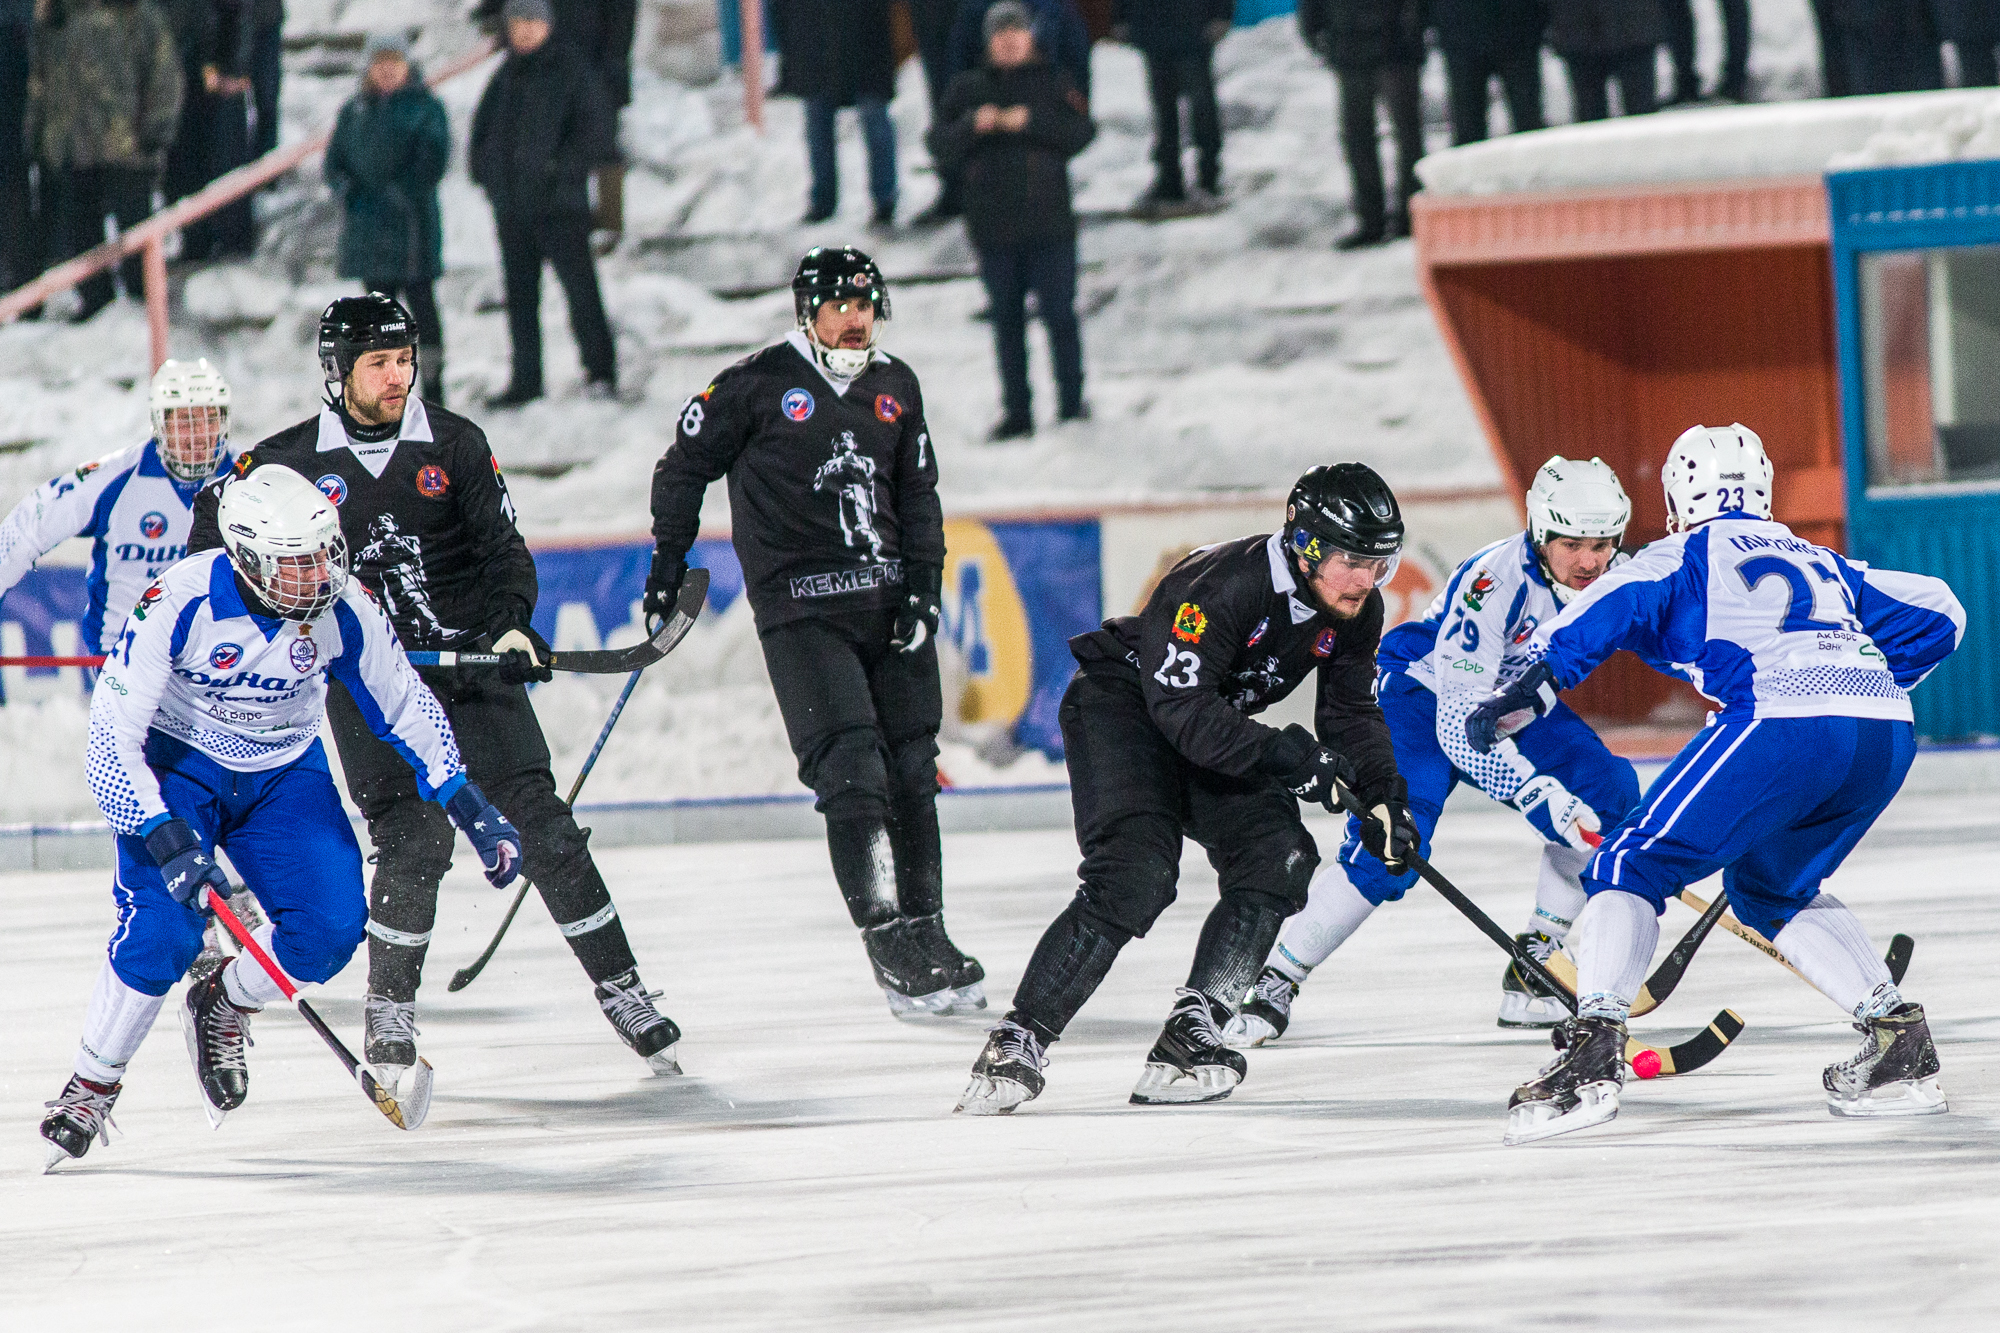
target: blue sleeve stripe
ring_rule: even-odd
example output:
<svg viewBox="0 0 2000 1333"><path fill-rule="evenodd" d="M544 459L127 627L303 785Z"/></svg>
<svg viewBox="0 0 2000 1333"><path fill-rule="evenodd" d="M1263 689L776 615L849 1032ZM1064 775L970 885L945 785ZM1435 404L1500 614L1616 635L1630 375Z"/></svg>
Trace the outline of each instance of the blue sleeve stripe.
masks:
<svg viewBox="0 0 2000 1333"><path fill-rule="evenodd" d="M206 594L194 598L184 607L176 621L170 644L170 665L179 658L189 639L194 617L207 599Z"/></svg>
<svg viewBox="0 0 2000 1333"><path fill-rule="evenodd" d="M89 525L76 535L96 537L101 544L108 529L110 513L136 469L129 469L112 479L100 496L93 508Z"/></svg>
<svg viewBox="0 0 2000 1333"><path fill-rule="evenodd" d="M365 640L363 628L351 608L343 602L337 600L334 605L335 617L342 636L342 651L329 665L329 672L345 686L371 731L380 739L392 746L411 766L421 793L428 799L435 794L429 783L425 763L393 729L379 703L364 681L361 666Z"/></svg>

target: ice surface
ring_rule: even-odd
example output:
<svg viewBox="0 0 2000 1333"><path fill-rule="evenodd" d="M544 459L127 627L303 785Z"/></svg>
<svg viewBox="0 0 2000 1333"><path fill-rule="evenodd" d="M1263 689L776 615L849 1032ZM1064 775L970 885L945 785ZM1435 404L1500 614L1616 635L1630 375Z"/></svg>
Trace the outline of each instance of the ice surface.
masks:
<svg viewBox="0 0 2000 1333"><path fill-rule="evenodd" d="M3 1079L7 1200L0 1296L9 1328L199 1330L247 1320L283 1330L348 1330L374 1322L422 1330L801 1329L1969 1329L1989 1327L2000 1292L2000 1002L1993 991L1995 797L1903 800L1831 883L1882 943L1900 929L1919 941L1907 989L1933 1013L1952 1114L1906 1122L1838 1122L1825 1113L1818 1070L1855 1046L1842 1015L1788 973L1718 931L1648 1033L1683 1036L1727 1004L1751 1024L1733 1048L1699 1075L1630 1086L1615 1124L1531 1148L1500 1147L1506 1095L1546 1057L1545 1043L1493 1027L1501 958L1427 889L1385 909L1307 985L1286 1039L1250 1055L1250 1078L1227 1103L1184 1110L1130 1108L1125 1100L1188 960L1215 881L1199 854L1186 859L1182 900L1124 958L1054 1053L1045 1096L1006 1120L950 1116L984 1032L982 1020L901 1025L887 1016L816 842L627 850L601 857L648 979L685 1032L682 1079L655 1079L616 1042L541 909L530 906L486 976L456 996L442 982L482 947L504 903L464 868L449 880L419 1022L439 1079L429 1123L412 1135L389 1128L295 1015L259 1019L250 1102L211 1134L170 1016L137 1056L116 1115L124 1135L53 1177L40 1177L39 1104L61 1088L110 917L105 875L11 875L0 882L13 1033ZM952 838L946 845L952 932L987 965L998 1016L1040 931L1073 892L1074 841L1054 832ZM1537 852L1521 821L1500 810L1452 815L1436 860L1510 928L1529 913ZM362 967L354 963L314 1001L351 1042L359 1042ZM1694 919L1675 907L1668 941Z"/></svg>

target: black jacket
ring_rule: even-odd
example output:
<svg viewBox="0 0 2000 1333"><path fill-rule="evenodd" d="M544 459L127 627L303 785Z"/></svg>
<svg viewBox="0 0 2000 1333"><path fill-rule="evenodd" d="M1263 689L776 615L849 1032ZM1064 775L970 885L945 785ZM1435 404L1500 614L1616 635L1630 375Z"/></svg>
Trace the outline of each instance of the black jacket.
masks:
<svg viewBox="0 0 2000 1333"><path fill-rule="evenodd" d="M1070 237L1076 232L1067 161L1089 144L1095 133L1083 96L1060 67L1040 60L1006 71L987 64L954 78L926 140L940 173L962 178L964 215L975 247L985 249ZM990 104L1000 107L1025 106L1028 110L1027 126L1019 132L976 133L974 125L978 107Z"/></svg>
<svg viewBox="0 0 2000 1333"><path fill-rule="evenodd" d="M849 106L863 98L888 100L894 97L896 69L888 0L768 0L767 13L781 53L777 93Z"/></svg>
<svg viewBox="0 0 2000 1333"><path fill-rule="evenodd" d="M1167 572L1139 616L1116 617L1069 642L1084 672L1136 674L1154 724L1190 764L1232 777L1280 776L1293 765L1277 730L1252 720L1253 715L1288 696L1310 673L1319 674L1315 726L1320 742L1347 757L1356 770L1359 794L1371 804L1407 797L1407 785L1397 771L1390 733L1374 696L1375 658L1385 616L1381 595L1373 592L1356 618L1340 623L1303 600L1279 546L1267 536L1250 536L1196 551Z"/></svg>
<svg viewBox="0 0 2000 1333"><path fill-rule="evenodd" d="M1206 33L1209 24L1218 21L1228 22L1234 19L1235 0L1113 0L1113 24L1126 28L1126 39L1136 48L1151 55L1178 55L1197 54L1209 48Z"/></svg>
<svg viewBox="0 0 2000 1333"><path fill-rule="evenodd" d="M1473 55L1504 55L1540 47L1549 23L1548 0L1430 0L1431 20L1440 48L1451 53Z"/></svg>
<svg viewBox="0 0 2000 1333"><path fill-rule="evenodd" d="M711 482L727 476L734 543L759 631L811 616L836 616L898 604L907 563L942 570L945 554L935 452L925 425L921 387L909 365L882 353L841 395L789 339L763 349L727 369L682 407L675 440L655 467L652 491L653 532L661 553L684 557L697 536L703 495Z"/></svg>
<svg viewBox="0 0 2000 1333"><path fill-rule="evenodd" d="M510 53L484 91L473 119L468 159L471 178L485 190L496 213L540 214L589 211L588 178L594 168L618 161L614 114L601 82L592 67L572 45L551 39L526 56Z"/></svg>
<svg viewBox="0 0 2000 1333"><path fill-rule="evenodd" d="M397 439L379 480L346 444L322 451L321 440L346 438L332 409L269 437L238 458L232 477L213 483L196 496L189 553L221 545L216 519L221 487L266 462L281 464L314 481L336 501L354 573L379 600L406 646L418 650L461 648L528 623L538 598L534 562L515 524L512 502L483 432L469 420L425 402L424 413L431 439ZM404 430L414 432L416 422L406 415Z"/></svg>
<svg viewBox="0 0 2000 1333"><path fill-rule="evenodd" d="M1298 0L1297 15L1300 31L1307 45L1335 68L1371 68L1396 65L1422 65L1427 54L1423 35L1428 24L1428 0Z"/></svg>
<svg viewBox="0 0 2000 1333"><path fill-rule="evenodd" d="M552 0L553 38L571 44L597 72L613 108L627 106L631 99L631 67L637 8L636 0Z"/></svg>
<svg viewBox="0 0 2000 1333"><path fill-rule="evenodd" d="M1662 43L1667 35L1659 0L1550 0L1549 46L1561 55L1605 56Z"/></svg>

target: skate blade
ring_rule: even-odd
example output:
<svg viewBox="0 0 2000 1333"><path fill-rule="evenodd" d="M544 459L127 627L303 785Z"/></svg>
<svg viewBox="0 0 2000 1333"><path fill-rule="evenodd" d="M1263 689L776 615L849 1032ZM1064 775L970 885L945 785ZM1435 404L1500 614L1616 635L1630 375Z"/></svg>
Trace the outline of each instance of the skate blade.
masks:
<svg viewBox="0 0 2000 1333"><path fill-rule="evenodd" d="M385 1089L392 1098L397 1096L400 1082L414 1066L375 1062L369 1062L369 1067L378 1085Z"/></svg>
<svg viewBox="0 0 2000 1333"><path fill-rule="evenodd" d="M1946 1113L1950 1107L1935 1075L1919 1080L1901 1080L1850 1098L1829 1092L1828 1097L1828 1113L1841 1118L1903 1117Z"/></svg>
<svg viewBox="0 0 2000 1333"><path fill-rule="evenodd" d="M1618 1114L1620 1089L1618 1084L1607 1081L1583 1085L1577 1089L1578 1104L1566 1112L1559 1112L1554 1102L1525 1103L1510 1111L1503 1146L1517 1146L1589 1128L1612 1120Z"/></svg>
<svg viewBox="0 0 2000 1333"><path fill-rule="evenodd" d="M59 1145L45 1140L45 1163L42 1174L54 1174L62 1166L79 1159L72 1156Z"/></svg>
<svg viewBox="0 0 2000 1333"><path fill-rule="evenodd" d="M988 1008L988 1001L981 982L975 982L965 986L948 991L944 1008L938 1012L945 1014L969 1013Z"/></svg>
<svg viewBox="0 0 2000 1333"><path fill-rule="evenodd" d="M644 1058L653 1073L658 1076L672 1076L681 1075L683 1071L677 1060L677 1042Z"/></svg>
<svg viewBox="0 0 2000 1333"><path fill-rule="evenodd" d="M216 1106L209 1096L206 1087L201 1078L197 1026L184 1001L176 1006L179 1016L186 1047L197 1082L197 1090L211 1130L219 1130L227 1116L227 1110Z"/></svg>
<svg viewBox="0 0 2000 1333"><path fill-rule="evenodd" d="M1225 1045L1235 1049L1259 1048L1267 1042L1276 1040L1281 1034L1274 1026L1261 1017L1241 1012L1231 1019L1222 1031Z"/></svg>
<svg viewBox="0 0 2000 1333"><path fill-rule="evenodd" d="M954 1110L954 1114L962 1113L977 1116L994 1116L1011 1114L1018 1106L1032 1099L1036 1094L1024 1085L1011 1079L974 1075Z"/></svg>
<svg viewBox="0 0 2000 1333"><path fill-rule="evenodd" d="M1191 1073L1172 1065L1148 1062L1129 1099L1134 1105L1175 1105L1211 1102L1228 1098L1241 1081L1234 1069L1219 1065L1202 1065Z"/></svg>
<svg viewBox="0 0 2000 1333"><path fill-rule="evenodd" d="M889 1009L893 1016L900 1019L940 1016L951 1013L951 998L955 992L948 988L922 996L912 997L886 988L883 992Z"/></svg>
<svg viewBox="0 0 2000 1333"><path fill-rule="evenodd" d="M1569 1016L1566 1008L1557 1000L1514 991L1503 991L1497 1022L1498 1028L1514 1030L1537 1030L1553 1028Z"/></svg>

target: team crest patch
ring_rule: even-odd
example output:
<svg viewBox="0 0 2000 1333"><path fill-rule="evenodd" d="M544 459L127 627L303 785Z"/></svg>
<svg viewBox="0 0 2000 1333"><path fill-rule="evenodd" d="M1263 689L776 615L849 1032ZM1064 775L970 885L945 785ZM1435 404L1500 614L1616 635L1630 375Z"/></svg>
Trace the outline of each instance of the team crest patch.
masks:
<svg viewBox="0 0 2000 1333"><path fill-rule="evenodd" d="M313 670L317 661L317 651L316 644L302 633L289 647L290 661L296 673L303 675Z"/></svg>
<svg viewBox="0 0 2000 1333"><path fill-rule="evenodd" d="M252 466L252 455L249 451L238 456L233 469L236 476L241 477L247 474Z"/></svg>
<svg viewBox="0 0 2000 1333"><path fill-rule="evenodd" d="M1198 605L1191 602L1185 602L1179 607L1174 620L1172 630L1175 637L1185 642L1199 643L1208 625L1205 614Z"/></svg>
<svg viewBox="0 0 2000 1333"><path fill-rule="evenodd" d="M78 467L75 472L75 476L78 481L82 481L101 466L101 461L93 461Z"/></svg>
<svg viewBox="0 0 2000 1333"><path fill-rule="evenodd" d="M1254 647L1264 639L1269 629L1269 618L1267 617L1260 621L1246 641L1246 647Z"/></svg>
<svg viewBox="0 0 2000 1333"><path fill-rule="evenodd" d="M143 594L135 606L133 613L135 618L143 621L149 609L165 596L164 584L155 581Z"/></svg>
<svg viewBox="0 0 2000 1333"><path fill-rule="evenodd" d="M150 540L157 540L167 533L168 521L164 514L157 511L148 511L140 520L140 530L143 536Z"/></svg>
<svg viewBox="0 0 2000 1333"><path fill-rule="evenodd" d="M1331 657L1337 641L1337 633L1332 629L1324 629L1319 634L1311 650L1314 656L1322 658Z"/></svg>
<svg viewBox="0 0 2000 1333"><path fill-rule="evenodd" d="M337 473L327 473L316 479L315 485L336 508L343 504L348 492L346 480Z"/></svg>
<svg viewBox="0 0 2000 1333"><path fill-rule="evenodd" d="M214 646L209 655L210 665L219 670L230 670L242 661L243 652L241 646L233 643L224 643Z"/></svg>
<svg viewBox="0 0 2000 1333"><path fill-rule="evenodd" d="M1495 581L1491 575L1481 569L1463 595L1463 600L1466 606L1475 611L1482 610L1485 597L1495 588Z"/></svg>
<svg viewBox="0 0 2000 1333"><path fill-rule="evenodd" d="M793 422L804 422L814 413L815 405L812 395L802 388L794 388L785 393L781 401L781 408L785 416Z"/></svg>
<svg viewBox="0 0 2000 1333"><path fill-rule="evenodd" d="M427 498L437 498L445 493L449 485L449 479L443 468L433 464L420 468L415 479L416 489Z"/></svg>
<svg viewBox="0 0 2000 1333"><path fill-rule="evenodd" d="M875 398L874 409L878 419L885 423L894 423L900 418L904 409L897 399L887 394L881 394Z"/></svg>
<svg viewBox="0 0 2000 1333"><path fill-rule="evenodd" d="M1520 627L1511 640L1512 645L1519 645L1528 641L1538 627L1539 623L1537 617L1529 617Z"/></svg>

